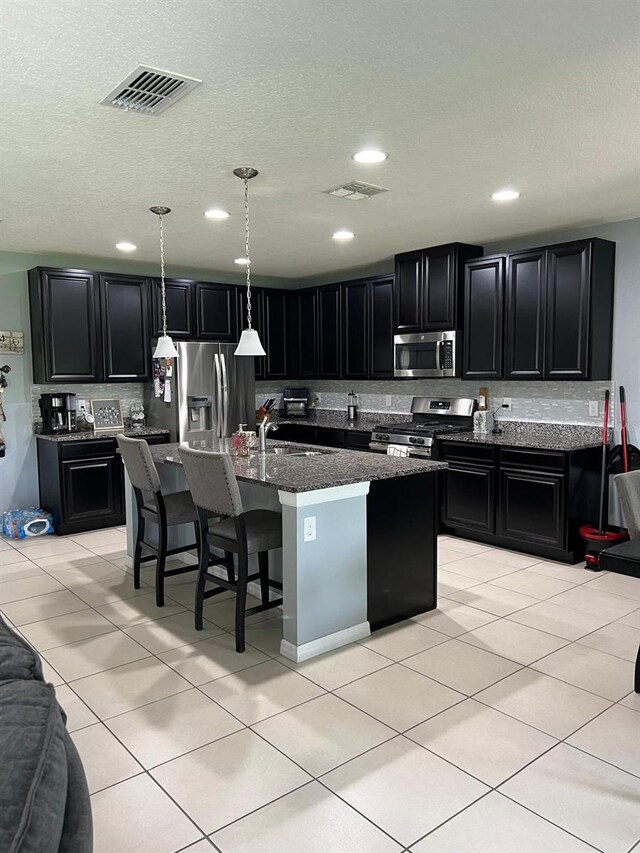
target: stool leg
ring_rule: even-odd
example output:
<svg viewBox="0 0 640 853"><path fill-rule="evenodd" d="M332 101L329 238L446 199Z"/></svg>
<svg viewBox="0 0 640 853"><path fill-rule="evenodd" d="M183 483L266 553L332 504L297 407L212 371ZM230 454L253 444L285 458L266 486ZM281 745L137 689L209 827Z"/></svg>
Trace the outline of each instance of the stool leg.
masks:
<svg viewBox="0 0 640 853"><path fill-rule="evenodd" d="M203 615L204 595L206 583L206 574L209 562L210 553L209 544L205 541L200 543L200 554L198 578L196 587L195 608L195 626L196 630L203 630Z"/></svg>
<svg viewBox="0 0 640 853"><path fill-rule="evenodd" d="M164 606L164 576L167 552L167 526L161 523L158 526L158 552L156 568L156 605L160 607Z"/></svg>
<svg viewBox="0 0 640 853"><path fill-rule="evenodd" d="M266 550L262 552L258 553L258 559L260 578L261 598L263 606L269 603L269 554Z"/></svg>
<svg viewBox="0 0 640 853"><path fill-rule="evenodd" d="M142 544L144 539L145 527L145 521L141 514L138 518L138 526L135 546L133 563L134 575L134 589L141 589L141 566Z"/></svg>
<svg viewBox="0 0 640 853"><path fill-rule="evenodd" d="M233 553L225 550L225 558L227 570L228 580L231 583L235 583L234 562Z"/></svg>
<svg viewBox="0 0 640 853"><path fill-rule="evenodd" d="M236 592L236 607L235 624L236 646L237 652L244 652L245 648L245 617L247 586L248 566L248 557L246 552L240 552L238 559L238 576Z"/></svg>

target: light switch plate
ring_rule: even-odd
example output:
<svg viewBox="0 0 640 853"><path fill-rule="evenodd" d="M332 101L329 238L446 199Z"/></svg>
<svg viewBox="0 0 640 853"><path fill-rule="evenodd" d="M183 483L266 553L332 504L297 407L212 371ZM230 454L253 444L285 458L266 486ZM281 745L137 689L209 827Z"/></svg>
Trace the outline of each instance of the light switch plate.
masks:
<svg viewBox="0 0 640 853"><path fill-rule="evenodd" d="M598 400L589 400L589 416L594 417L599 417L599 404Z"/></svg>
<svg viewBox="0 0 640 853"><path fill-rule="evenodd" d="M305 542L314 541L316 538L316 519L315 515L310 517L305 517L303 520L303 532L304 530L303 538Z"/></svg>
<svg viewBox="0 0 640 853"><path fill-rule="evenodd" d="M502 406L502 408L508 411L511 411L512 407L512 399L509 397L503 397Z"/></svg>
<svg viewBox="0 0 640 853"><path fill-rule="evenodd" d="M391 407L392 403L392 399L391 395L386 395L385 398L385 403L386 407Z"/></svg>

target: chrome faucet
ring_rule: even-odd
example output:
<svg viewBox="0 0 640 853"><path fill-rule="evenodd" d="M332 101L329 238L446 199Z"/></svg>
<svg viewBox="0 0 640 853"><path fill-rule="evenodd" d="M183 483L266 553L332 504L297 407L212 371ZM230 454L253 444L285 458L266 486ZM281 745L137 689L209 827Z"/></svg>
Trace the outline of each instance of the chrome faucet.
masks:
<svg viewBox="0 0 640 853"><path fill-rule="evenodd" d="M276 424L269 422L267 417L265 416L259 428L259 447L260 453L266 453L266 439L269 431L277 431L278 427Z"/></svg>

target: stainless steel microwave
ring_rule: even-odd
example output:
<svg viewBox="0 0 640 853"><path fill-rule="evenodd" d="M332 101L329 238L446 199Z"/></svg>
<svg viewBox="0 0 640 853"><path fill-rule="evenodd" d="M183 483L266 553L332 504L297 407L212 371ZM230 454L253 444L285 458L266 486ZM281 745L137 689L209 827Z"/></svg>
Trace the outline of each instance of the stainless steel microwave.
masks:
<svg viewBox="0 0 640 853"><path fill-rule="evenodd" d="M394 340L394 376L412 378L436 378L455 377L457 374L456 331L443 331L441 332L422 332L405 335L395 335Z"/></svg>

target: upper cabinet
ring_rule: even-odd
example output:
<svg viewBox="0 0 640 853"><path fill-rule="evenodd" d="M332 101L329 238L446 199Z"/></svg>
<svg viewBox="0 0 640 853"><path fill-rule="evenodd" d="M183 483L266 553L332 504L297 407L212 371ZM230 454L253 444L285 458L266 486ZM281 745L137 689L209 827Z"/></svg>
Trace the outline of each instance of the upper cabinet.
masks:
<svg viewBox="0 0 640 853"><path fill-rule="evenodd" d="M369 374L369 335L370 331L369 314L369 285L367 281L356 281L343 283L342 317L343 339L343 377L349 379L366 379Z"/></svg>
<svg viewBox="0 0 640 853"><path fill-rule="evenodd" d="M318 377L319 363L318 340L319 329L318 314L318 289L311 288L297 291L291 291L288 296L289 302L290 325L289 346L289 371L292 378L311 379Z"/></svg>
<svg viewBox="0 0 640 853"><path fill-rule="evenodd" d="M265 341L264 322L264 294L261 288L251 286L251 324L253 329L257 330L261 341L264 347L266 347ZM246 286L239 286L236 288L237 294L237 304L238 340L243 330L247 328L247 290ZM262 357L255 357L255 373L256 379L265 379L265 356Z"/></svg>
<svg viewBox="0 0 640 853"><path fill-rule="evenodd" d="M611 360L615 243L595 239L567 243L512 253L501 257L481 259L468 263L466 268L463 378L549 379L604 380L611 376ZM501 369L500 364L501 341L505 344Z"/></svg>
<svg viewBox="0 0 640 853"><path fill-rule="evenodd" d="M368 281L369 311L369 359L368 374L370 378L393 378L394 374L394 276L389 276Z"/></svg>
<svg viewBox="0 0 640 853"><path fill-rule="evenodd" d="M195 338L195 327L194 282L190 280L172 279L165 279L166 299L167 333L176 340L190 340ZM151 279L152 319L152 336L157 337L162 334L162 298L161 283L159 279Z"/></svg>
<svg viewBox="0 0 640 853"><path fill-rule="evenodd" d="M319 347L319 375L324 378L341 378L341 288L339 284L323 286L318 289Z"/></svg>
<svg viewBox="0 0 640 853"><path fill-rule="evenodd" d="M266 351L265 378L283 380L289 378L291 375L288 369L288 329L290 325L287 321L289 306L288 291L281 289L269 289L264 290L263 294L264 300L264 335L263 344Z"/></svg>
<svg viewBox="0 0 640 853"><path fill-rule="evenodd" d="M100 274L99 281L102 327L103 369L103 378L108 381L143 381L150 377L150 340L148 322L148 282L145 278Z"/></svg>
<svg viewBox="0 0 640 853"><path fill-rule="evenodd" d="M29 283L34 383L63 382L95 382L102 380L102 367L100 355L102 346L100 333L98 280L94 273L86 271L37 268L29 271Z"/></svg>
<svg viewBox="0 0 640 853"><path fill-rule="evenodd" d="M196 337L201 340L210 340L220 342L234 342L237 338L237 305L236 286L232 285L207 282L195 282L196 321Z"/></svg>
<svg viewBox="0 0 640 853"><path fill-rule="evenodd" d="M395 255L396 332L402 334L423 331L451 330L460 328L462 319L464 265L467 260L482 255L482 247L459 243L453 243Z"/></svg>

